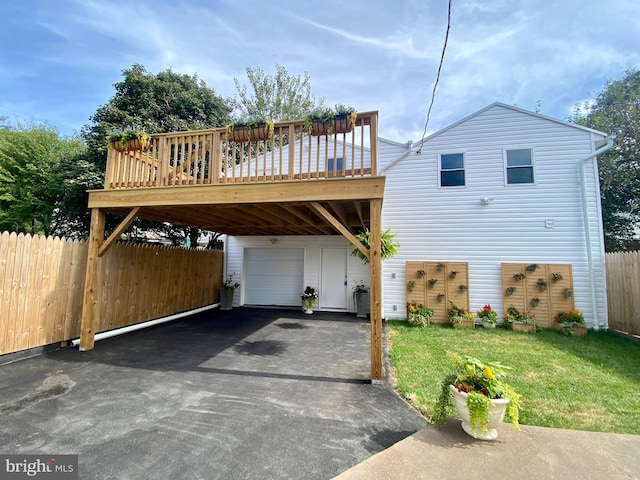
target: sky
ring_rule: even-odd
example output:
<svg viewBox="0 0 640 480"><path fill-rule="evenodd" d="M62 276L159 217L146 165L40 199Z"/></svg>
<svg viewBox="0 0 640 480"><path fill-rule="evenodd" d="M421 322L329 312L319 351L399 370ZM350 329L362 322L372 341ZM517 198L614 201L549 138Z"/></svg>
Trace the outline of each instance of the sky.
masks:
<svg viewBox="0 0 640 480"><path fill-rule="evenodd" d="M314 1L182 0L23 0L3 3L0 21L0 117L7 116L10 122L47 122L64 135L73 135L90 122L91 115L115 94L114 84L122 79L122 71L137 62L154 74L170 68L180 74L196 75L224 99L237 95L234 78L247 85L246 67L259 68L273 75L277 63L293 75L310 74L312 92L331 106L338 103L352 106L358 111L379 111L379 135L400 142L421 140L447 27L447 0L318 0ZM627 69L640 69L640 2L632 0L452 0L451 27L444 62L427 131L431 134L497 101L534 111L540 101L540 113L566 121L576 106L594 98L608 80L621 79Z"/></svg>

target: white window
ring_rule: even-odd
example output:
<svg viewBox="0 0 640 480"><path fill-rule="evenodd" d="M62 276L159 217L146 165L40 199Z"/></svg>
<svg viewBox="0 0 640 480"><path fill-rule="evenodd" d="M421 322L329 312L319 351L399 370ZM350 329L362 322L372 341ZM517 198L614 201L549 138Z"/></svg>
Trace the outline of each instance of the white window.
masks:
<svg viewBox="0 0 640 480"><path fill-rule="evenodd" d="M462 153L455 153L451 154L440 154L440 187L459 186L465 186L465 180L464 157Z"/></svg>
<svg viewBox="0 0 640 480"><path fill-rule="evenodd" d="M532 149L514 149L512 150L506 150L506 180L508 185L517 184L530 184L534 183L533 158Z"/></svg>

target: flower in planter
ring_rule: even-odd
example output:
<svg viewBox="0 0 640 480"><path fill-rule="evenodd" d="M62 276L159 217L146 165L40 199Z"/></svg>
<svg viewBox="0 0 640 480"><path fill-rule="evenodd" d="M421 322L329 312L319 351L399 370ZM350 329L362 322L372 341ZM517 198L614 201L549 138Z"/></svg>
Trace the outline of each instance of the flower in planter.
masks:
<svg viewBox="0 0 640 480"><path fill-rule="evenodd" d="M357 295L367 293L369 292L369 287L366 286L362 280L360 282L356 284L353 288L353 293Z"/></svg>
<svg viewBox="0 0 640 480"><path fill-rule="evenodd" d="M226 279L222 282L222 287L228 289L235 289L239 287L240 285L239 283L233 280L234 275L235 277L235 272L233 273L228 275Z"/></svg>
<svg viewBox="0 0 640 480"><path fill-rule="evenodd" d="M531 303L532 307L537 307L539 305L540 301L541 300L537 297L535 297L531 299Z"/></svg>
<svg viewBox="0 0 640 480"><path fill-rule="evenodd" d="M535 324L536 320L534 315L527 312L521 312L514 307L515 306L510 306L507 310L505 316L505 320L509 323L518 322L528 324Z"/></svg>
<svg viewBox="0 0 640 480"><path fill-rule="evenodd" d="M456 271L451 271L449 275L449 278L454 279L457 275L458 272Z"/></svg>
<svg viewBox="0 0 640 480"><path fill-rule="evenodd" d="M475 358L468 356L463 357L447 351L447 355L452 362L455 368L452 372L446 375L442 382L440 395L434 407L434 413L429 421L439 426L444 425L447 415L452 412L453 400L452 386L458 392L463 392L467 394L466 408L468 409L469 425L469 431L465 427L466 432L475 437L488 431L491 400L500 399L508 399L506 412L515 430L519 427L520 396L505 380L506 376L505 371L510 368L497 362L489 362L485 363Z"/></svg>
<svg viewBox="0 0 640 480"><path fill-rule="evenodd" d="M447 310L448 315L448 319L449 323L459 323L467 321L474 321L474 314L465 310L465 309L457 307L456 305L451 302L451 307Z"/></svg>
<svg viewBox="0 0 640 480"><path fill-rule="evenodd" d="M107 138L108 146L117 150L125 152L135 150L148 150L150 143L150 136L141 130L135 129L111 133Z"/></svg>
<svg viewBox="0 0 640 480"><path fill-rule="evenodd" d="M531 264L526 267L526 270L531 272L535 272L536 269L540 267L539 266L538 264Z"/></svg>
<svg viewBox="0 0 640 480"><path fill-rule="evenodd" d="M459 285L459 290L464 293L465 292L466 292L468 288L467 285Z"/></svg>
<svg viewBox="0 0 640 480"><path fill-rule="evenodd" d="M552 278L555 282L559 281L563 279L563 275L560 273L552 273Z"/></svg>
<svg viewBox="0 0 640 480"><path fill-rule="evenodd" d="M416 304L416 302L407 302L407 320L410 325L415 326L419 326L424 327L429 325L429 319L434 315L434 310L430 308L426 307L422 304Z"/></svg>
<svg viewBox="0 0 640 480"><path fill-rule="evenodd" d="M444 293L440 293L437 295L437 299L439 303L440 302L444 301L446 296L445 295Z"/></svg>
<svg viewBox="0 0 640 480"><path fill-rule="evenodd" d="M513 279L517 281L521 281L525 279L527 277L523 274L521 273L517 273L513 275Z"/></svg>
<svg viewBox="0 0 640 480"><path fill-rule="evenodd" d="M301 295L301 304L304 310L308 310L312 309L318 297L318 293L313 287L307 286L304 291Z"/></svg>
<svg viewBox="0 0 640 480"><path fill-rule="evenodd" d="M418 277L421 278L425 276L425 271L423 270L418 270L417 273Z"/></svg>
<svg viewBox="0 0 640 480"><path fill-rule="evenodd" d="M585 326L585 320L582 312L578 309L574 309L568 312L560 312L556 315L555 320L560 326L565 327L565 330L568 335L573 335L575 326Z"/></svg>
<svg viewBox="0 0 640 480"><path fill-rule="evenodd" d="M486 304L481 310L477 311L477 315L483 322L492 323L497 323L498 315L496 311L492 309L491 304Z"/></svg>
<svg viewBox="0 0 640 480"><path fill-rule="evenodd" d="M443 270L444 272L445 267L446 266L442 263L438 263L437 266L438 270L442 272Z"/></svg>
<svg viewBox="0 0 640 480"><path fill-rule="evenodd" d="M573 290L570 288L565 288L564 293L565 297L567 298L571 298L573 295Z"/></svg>
<svg viewBox="0 0 640 480"><path fill-rule="evenodd" d="M513 295L515 293L516 289L515 287L508 287L506 290L506 294L509 296Z"/></svg>
<svg viewBox="0 0 640 480"><path fill-rule="evenodd" d="M541 291L546 291L547 289L547 283L543 278L539 278L537 281L537 283Z"/></svg>
<svg viewBox="0 0 640 480"><path fill-rule="evenodd" d="M407 286L407 287L409 291L413 291L415 287L415 281L411 280L412 281L408 281Z"/></svg>
<svg viewBox="0 0 640 480"><path fill-rule="evenodd" d="M433 278L429 280L429 285L431 288L435 288L434 287L438 281L438 280Z"/></svg>

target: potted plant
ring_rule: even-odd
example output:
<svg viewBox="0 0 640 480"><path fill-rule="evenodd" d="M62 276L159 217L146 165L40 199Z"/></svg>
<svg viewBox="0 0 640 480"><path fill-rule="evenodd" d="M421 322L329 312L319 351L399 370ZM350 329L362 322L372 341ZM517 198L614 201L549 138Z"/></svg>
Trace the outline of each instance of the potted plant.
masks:
<svg viewBox="0 0 640 480"><path fill-rule="evenodd" d="M577 309L574 309L568 312L560 312L555 316L556 328L567 335L579 336L583 336L587 334L587 331L584 317L581 311Z"/></svg>
<svg viewBox="0 0 640 480"><path fill-rule="evenodd" d="M366 286L362 280L359 284L358 282L353 289L354 304L355 304L357 318L367 318L368 312L369 314L370 304L369 287Z"/></svg>
<svg viewBox="0 0 640 480"><path fill-rule="evenodd" d="M515 293L516 289L515 287L508 287L506 290L506 294L509 296L513 295Z"/></svg>
<svg viewBox="0 0 640 480"><path fill-rule="evenodd" d="M415 281L411 280L407 282L407 288L409 291L413 291L415 288Z"/></svg>
<svg viewBox="0 0 640 480"><path fill-rule="evenodd" d="M458 307L451 302L451 306L448 310L448 320L453 328L474 328L475 326L474 314L463 309Z"/></svg>
<svg viewBox="0 0 640 480"><path fill-rule="evenodd" d="M301 295L301 302L302 308L305 314L313 314L313 308L318 297L318 294L314 288L307 286L304 291Z"/></svg>
<svg viewBox="0 0 640 480"><path fill-rule="evenodd" d="M145 151L149 149L151 144L150 135L138 129L133 129L124 131L111 133L107 137L108 147L120 152L139 151Z"/></svg>
<svg viewBox="0 0 640 480"><path fill-rule="evenodd" d="M527 312L520 312L513 306L509 306L505 315L505 322L507 327L515 331L530 333L536 333L536 327L535 316Z"/></svg>
<svg viewBox="0 0 640 480"><path fill-rule="evenodd" d="M430 318L434 315L434 310L430 308L426 307L422 304L417 304L414 302L407 302L407 320L410 325L424 327L428 326L430 322Z"/></svg>
<svg viewBox="0 0 640 480"><path fill-rule="evenodd" d="M455 276L456 278L458 272L456 271L451 271L449 274L449 278L451 279L455 279Z"/></svg>
<svg viewBox="0 0 640 480"><path fill-rule="evenodd" d="M552 278L554 282L557 282L563 279L563 275L560 273L552 273Z"/></svg>
<svg viewBox="0 0 640 480"><path fill-rule="evenodd" d="M543 278L539 278L537 281L537 283L541 291L546 291L547 289L547 283Z"/></svg>
<svg viewBox="0 0 640 480"><path fill-rule="evenodd" d="M273 137L274 127L274 123L261 117L246 119L239 120L225 126L227 137L234 142L240 142L263 141L267 140Z"/></svg>
<svg viewBox="0 0 640 480"><path fill-rule="evenodd" d="M570 288L568 287L564 289L564 294L566 298L571 298L573 295L573 290Z"/></svg>
<svg viewBox="0 0 640 480"><path fill-rule="evenodd" d="M381 253L380 251L381 260L386 260L398 254L398 249L400 248L400 244L394 241L396 234L391 233L390 228L381 232ZM368 229L356 235L356 238L361 242L363 246L370 250L371 233ZM355 256L361 259L365 264L369 264L369 260L359 249L355 248L351 251L351 256ZM349 245L353 245L350 242Z"/></svg>
<svg viewBox="0 0 640 480"><path fill-rule="evenodd" d="M539 267L539 265L537 264L531 264L526 267L527 272L528 271L531 272L535 272Z"/></svg>
<svg viewBox="0 0 640 480"><path fill-rule="evenodd" d="M429 283L430 288L434 288L438 280L434 278L431 278L428 283Z"/></svg>
<svg viewBox="0 0 640 480"><path fill-rule="evenodd" d="M304 130L313 136L330 135L341 133L347 133L352 131L356 123L357 115L354 108L345 106L341 104L337 104L333 109L329 107L319 107L311 111L305 119Z"/></svg>
<svg viewBox="0 0 640 480"><path fill-rule="evenodd" d="M498 320L498 315L496 311L492 309L491 304L486 304L481 310L477 311L477 316L481 319L483 328L495 328Z"/></svg>
<svg viewBox="0 0 640 480"><path fill-rule="evenodd" d="M466 292L468 288L467 285L462 285L464 284L460 285L459 284L459 289L462 293Z"/></svg>
<svg viewBox="0 0 640 480"><path fill-rule="evenodd" d="M517 281L521 281L525 279L527 277L523 274L521 273L517 273L513 275L513 279Z"/></svg>
<svg viewBox="0 0 640 480"><path fill-rule="evenodd" d="M437 301L439 302L443 302L445 300L446 296L444 293L439 293L437 296Z"/></svg>
<svg viewBox="0 0 640 480"><path fill-rule="evenodd" d="M438 263L437 266L437 267L440 272L444 271L445 267L446 266L442 263Z"/></svg>
<svg viewBox="0 0 640 480"><path fill-rule="evenodd" d="M418 270L417 273L418 278L423 278L425 275L425 271L423 270Z"/></svg>
<svg viewBox="0 0 640 480"><path fill-rule="evenodd" d="M533 297L530 302L532 306L533 307L537 307L539 305L540 301L541 300L537 297Z"/></svg>
<svg viewBox="0 0 640 480"><path fill-rule="evenodd" d="M233 280L235 273L233 273L228 275L226 279L222 283L220 290L220 310L231 310L235 291L240 285L239 283Z"/></svg>
<svg viewBox="0 0 640 480"><path fill-rule="evenodd" d="M462 427L465 432L472 437L484 440L495 440L498 435L497 428L507 415L514 429L519 428L520 396L505 380L507 367L497 362L491 362L485 363L475 358L468 356L462 357L456 354L447 353L455 367L454 371L446 376L442 382L440 395L436 403L431 421L439 426L443 425L454 404L462 420Z"/></svg>

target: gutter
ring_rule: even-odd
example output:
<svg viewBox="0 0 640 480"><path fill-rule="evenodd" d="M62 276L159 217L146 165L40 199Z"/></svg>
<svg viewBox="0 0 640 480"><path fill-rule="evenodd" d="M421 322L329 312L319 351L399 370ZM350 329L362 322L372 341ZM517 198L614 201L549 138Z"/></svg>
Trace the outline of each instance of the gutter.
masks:
<svg viewBox="0 0 640 480"><path fill-rule="evenodd" d="M578 168L580 180L582 211L586 245L590 286L591 300L593 316L593 329L598 330L600 326L597 307L594 264L589 217L588 212L588 200L585 176L585 170L587 161L588 161L612 148L614 144L615 135L610 135L606 137L606 144L578 161ZM597 179L598 173L597 168L594 174Z"/></svg>

